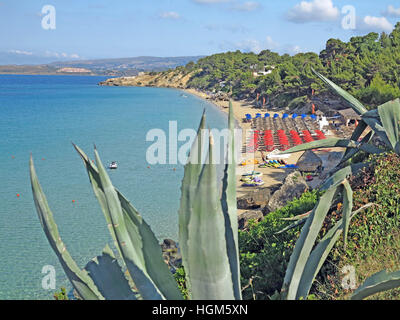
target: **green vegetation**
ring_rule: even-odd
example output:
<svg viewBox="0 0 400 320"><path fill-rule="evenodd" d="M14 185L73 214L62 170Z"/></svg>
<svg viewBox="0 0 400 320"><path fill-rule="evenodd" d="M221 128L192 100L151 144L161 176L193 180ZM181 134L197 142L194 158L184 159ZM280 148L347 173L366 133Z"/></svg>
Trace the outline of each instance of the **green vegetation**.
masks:
<svg viewBox="0 0 400 320"><path fill-rule="evenodd" d="M311 287L302 287L303 282L312 278L314 280L328 255L339 238L340 233L343 233L344 250L346 250L347 238L350 222L358 213L364 209L367 205L353 212L353 191L348 179L363 168L368 167L369 163L346 165L347 161L358 155L360 151L376 155L384 153L388 150L400 155L400 141L399 137L400 121L400 99L393 100L380 105L375 109L368 111L361 102L334 83L317 72L313 70L315 74L358 113L361 117L360 123L354 131L350 139L342 139L334 138L307 143L290 149L283 153L290 153L312 149L340 146L347 149L335 172L324 182L320 190L326 190L308 218L304 219L305 226L302 230L296 244L287 269L281 294L287 295L288 299L306 298ZM362 299L379 292L400 286L399 272L391 273L381 272L375 274L366 280L354 293L352 299ZM318 243L314 249L311 249L324 225L324 221L328 214L329 208L336 198L343 198L342 216L341 220L336 219L332 226ZM371 141L374 135L383 147L379 148ZM371 129L360 142L358 141L361 136L369 128ZM305 269L298 280L301 269ZM314 269L314 273L310 275L310 269ZM308 262L303 266L304 260Z"/></svg>
<svg viewBox="0 0 400 320"><path fill-rule="evenodd" d="M212 136L209 140L209 163L202 164L203 137L199 133L192 147L182 183L182 194L179 215L179 239L182 254L185 279L183 284L181 272L174 279L161 257L159 244L151 230L133 206L113 186L95 149L96 167L80 148L75 147L85 164L92 186L101 206L123 263L122 270L118 265L111 249L106 245L102 255L89 262L84 269L80 270L66 249L62 241L50 210L37 178L32 158L30 162L31 182L36 208L45 233L51 245L78 295L84 299L182 299L184 295L194 299L238 299L242 298L241 280L249 280L244 286L245 294L256 298L259 293L272 299L314 299L318 296L310 293L313 283L339 239L343 236L343 251L348 250L348 237L351 223L359 213L377 204L368 203L354 211L354 193L349 179L366 167L371 169L371 162L346 164L362 152L370 154L382 154L391 151L400 154L400 99L387 102L370 111L358 100L315 70L310 65L310 70L324 83L360 115L361 119L350 139L331 138L297 146L284 152L289 153L312 149L335 147L345 147L346 151L340 163L319 189L319 198L315 199L316 193L305 194L301 199L267 218L267 228L278 227L277 220L287 215L294 223L272 234L266 234L262 228L249 233L251 241L246 238L241 239L245 252L241 254L244 276L240 279L236 203L236 166L234 162L225 166L221 194L217 188L216 165L212 164ZM400 272L389 273L379 272L368 278L354 293L352 298L361 299L382 291L400 286ZM233 109L230 103L229 114L230 133L228 157L234 159L234 122ZM305 224L297 238L285 239L278 244L278 235L286 232L290 237L296 227ZM204 114L198 131L205 129ZM376 146L372 138L380 139L380 147ZM262 291L256 288L254 282L256 278ZM360 141L358 140L367 129L371 129ZM334 206L342 215L331 212ZM280 293L277 289L283 277L283 282ZM303 211L313 206L312 210L307 213ZM257 280L263 277L268 278L263 282ZM285 259L291 250L290 260ZM295 211L303 213L294 217ZM253 250L259 250L261 254L255 254ZM281 269L286 269L284 277ZM272 287L264 288L272 283Z"/></svg>
<svg viewBox="0 0 400 320"><path fill-rule="evenodd" d="M65 288L63 286L60 290L60 292L55 292L54 295L54 299L57 300L69 300L68 295Z"/></svg>
<svg viewBox="0 0 400 320"><path fill-rule="evenodd" d="M350 183L353 190L354 208L358 209L369 203L376 204L353 217L350 223L348 237L348 243L345 250L343 240L338 240L321 269L310 291L310 295L315 299L349 299L353 290L347 290L342 287L342 282L345 275L341 271L346 266L354 266L356 273L356 285L360 284L368 277L384 268L393 271L400 269L400 157L393 153L379 155L373 155L368 160L370 165L360 174L351 178ZM313 208L317 201L317 192L306 192L298 199L294 200L286 206L266 216L264 221L257 224L251 224L248 231L240 231L239 237L243 294L243 299L268 299L273 298L275 291L280 291L289 259L300 233L300 228L296 227L284 233L275 234L291 223L282 218L288 218L305 212ZM332 206L321 230L320 238L326 235L327 230L343 216L343 208L342 203L336 202ZM371 299L400 299L400 288L373 295Z"/></svg>
<svg viewBox="0 0 400 320"><path fill-rule="evenodd" d="M250 223L247 231L239 231L239 237L240 259L243 293L243 299L249 300L254 299L258 300L263 299L268 299L281 289L286 269L296 241L300 232L297 228L278 234L277 233L287 226L288 222L282 219L293 217L304 213L313 209L319 197L317 191L304 193L300 198L294 200L284 207L274 212L269 213L261 223Z"/></svg>
<svg viewBox="0 0 400 320"><path fill-rule="evenodd" d="M311 98L313 88L316 95L326 92L326 88L311 70L311 66L322 74L328 74L335 83L349 91L368 106L376 106L400 96L400 21L390 34L370 33L364 36L353 37L347 43L337 39L329 39L326 44L326 48L318 55L314 53L300 53L293 56L286 54L282 55L266 50L258 54L250 53L243 53L239 51L216 54L200 59L195 63L190 63L183 67L176 68L185 74L195 72L188 83L189 87L212 92L223 91L231 94L232 98L248 98L255 99L259 93L259 99L265 98L273 105L279 107L286 107L294 99L301 97ZM271 72L267 74L259 73L254 77L253 72Z"/></svg>

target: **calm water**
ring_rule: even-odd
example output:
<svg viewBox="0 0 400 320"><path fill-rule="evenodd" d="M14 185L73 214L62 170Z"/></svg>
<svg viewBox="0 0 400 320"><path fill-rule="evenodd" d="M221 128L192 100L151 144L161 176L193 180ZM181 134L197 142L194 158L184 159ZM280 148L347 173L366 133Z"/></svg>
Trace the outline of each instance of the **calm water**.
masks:
<svg viewBox="0 0 400 320"><path fill-rule="evenodd" d="M212 128L222 128L226 126L226 116L211 105L191 95L182 96L182 92L177 90L149 88L100 87L96 84L104 78L97 77L61 76L0 76L0 277L0 299L51 299L53 290L47 291L41 287L43 265L52 265L56 267L57 287L70 286L41 228L34 206L30 187L28 166L29 154L33 154L38 175L58 224L60 233L70 252L81 268L91 259L99 254L106 243L111 243L104 217L94 196L85 170L79 157L71 145L71 140L79 145L92 158L94 142L104 163L116 160L119 164L118 170L110 172L113 183L135 206L151 226L159 240L167 237L177 239L178 227L177 216L180 194L180 183L183 176L183 165L158 165L147 167L146 150L153 142L146 142L146 133L154 127L167 131L170 119L178 121L178 129L197 128L203 108L206 108L208 125Z"/></svg>

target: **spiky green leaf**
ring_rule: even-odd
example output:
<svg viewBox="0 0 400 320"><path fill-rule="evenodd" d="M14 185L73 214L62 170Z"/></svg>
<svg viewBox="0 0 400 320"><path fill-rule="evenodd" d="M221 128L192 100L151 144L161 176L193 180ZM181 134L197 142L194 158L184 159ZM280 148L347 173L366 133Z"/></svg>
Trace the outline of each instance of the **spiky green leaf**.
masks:
<svg viewBox="0 0 400 320"><path fill-rule="evenodd" d="M157 287L147 272L142 249L143 245L137 231L129 233L128 226L132 230L134 227L132 222L124 218L122 208L116 191L112 184L110 179L99 157L97 150L95 150L95 157L100 180L107 204L107 206L117 241L118 246L128 270L141 296L145 299L153 300L166 299Z"/></svg>
<svg viewBox="0 0 400 320"><path fill-rule="evenodd" d="M187 262L191 273L190 277L191 281L192 299L197 300L205 299L216 300L230 300L235 298L229 261L226 250L227 246L225 236L225 223L221 205L217 186L216 165L212 163L212 151L213 145L211 136L210 135L209 154L209 159L208 163L204 164L193 200L192 210L188 226L188 231Z"/></svg>
<svg viewBox="0 0 400 320"><path fill-rule="evenodd" d="M330 188L335 187L340 185L344 179L357 173L363 168L367 166L367 164L363 163L357 163L346 167L341 169L337 171L331 176L326 180L320 188L322 190L326 190Z"/></svg>
<svg viewBox="0 0 400 320"><path fill-rule="evenodd" d="M89 276L86 271L80 269L69 253L66 249L65 245L62 241L56 224L54 220L53 214L50 209L45 195L42 190L34 166L32 157L31 155L29 164L30 168L30 174L33 196L37 213L43 229L52 249L56 254L68 278L81 298L87 300L103 300L104 298L101 294L98 289Z"/></svg>
<svg viewBox="0 0 400 320"><path fill-rule="evenodd" d="M339 238L343 230L343 226L344 222L343 217L333 226L319 242L318 244L312 252L308 260L303 274L302 274L297 295L297 299L303 298L308 296L311 287L314 280L321 268L329 254L334 245ZM360 212L368 208L374 204L370 203L353 212L351 215L351 219L355 216Z"/></svg>
<svg viewBox="0 0 400 320"><path fill-rule="evenodd" d="M370 296L377 293L400 287L400 271L393 272L388 274L387 270L383 270L379 272L366 279L362 285L355 291L351 298L353 300L360 300Z"/></svg>
<svg viewBox="0 0 400 320"><path fill-rule="evenodd" d="M189 297L191 297L191 275L190 266L187 259L188 255L188 238L189 240L188 229L189 222L192 214L192 204L202 167L203 151L204 140L203 133L205 130L205 111L204 109L198 129L197 134L190 151L187 163L184 168L184 176L182 181L180 205L178 214L179 220L179 239L182 256L182 261L185 271L186 282Z"/></svg>
<svg viewBox="0 0 400 320"><path fill-rule="evenodd" d="M397 100L390 101L382 105L378 106L378 110L381 121L386 133L391 146L394 151L398 154L400 153L400 142L399 138L400 118L400 99L395 99Z"/></svg>
<svg viewBox="0 0 400 320"><path fill-rule="evenodd" d="M235 299L239 300L241 299L240 278L239 258L238 239L237 199L236 198L236 177L235 144L235 121L232 102L229 100L229 109L228 122L229 134L228 151L224 173L222 189L222 197L221 201L225 222L225 232L227 247L227 251L232 277L232 281L234 288Z"/></svg>
<svg viewBox="0 0 400 320"><path fill-rule="evenodd" d="M162 252L157 239L149 226L129 201L115 188L114 188L123 213L123 219L130 239L135 246L136 252L136 262L152 280L159 291L163 294L165 298L175 300L182 299L181 295L174 279L167 266L162 259ZM83 160L87 170L95 194L100 204L106 219L112 236L116 240L116 234L112 222L110 210L107 204L104 190L98 170L83 151L75 145L74 146ZM122 257L121 248L116 241L117 246Z"/></svg>
<svg viewBox="0 0 400 320"><path fill-rule="evenodd" d="M368 111L363 105L363 104L350 94L334 83L328 79L318 72L313 69L311 70L324 82L329 86L331 90L332 90L339 95L352 107L354 111L360 115L364 114Z"/></svg>
<svg viewBox="0 0 400 320"><path fill-rule="evenodd" d="M322 226L324 220L330 208L333 199L336 193L337 188L334 187L327 190L325 194L321 196L317 204L308 218L302 230L299 238L296 243L295 247L289 261L284 280L283 290L287 290L287 299L290 300L296 299L298 289L301 277L313 246Z"/></svg>
<svg viewBox="0 0 400 320"><path fill-rule="evenodd" d="M86 265L84 269L86 270L105 299L110 300L136 300L136 297L129 284L128 280L125 276L111 250L107 245L104 249L102 255L95 258Z"/></svg>
<svg viewBox="0 0 400 320"><path fill-rule="evenodd" d="M288 154L303 151L314 149L324 148L341 147L352 148L356 148L358 147L358 143L354 141L348 139L332 138L327 138L329 139L318 140L307 143L302 144L291 148L285 151L280 152L280 154Z"/></svg>
<svg viewBox="0 0 400 320"><path fill-rule="evenodd" d="M344 193L343 194L343 234L344 246L346 249L347 241L347 237L350 223L352 210L353 206L353 192L349 183L347 179L343 182Z"/></svg>

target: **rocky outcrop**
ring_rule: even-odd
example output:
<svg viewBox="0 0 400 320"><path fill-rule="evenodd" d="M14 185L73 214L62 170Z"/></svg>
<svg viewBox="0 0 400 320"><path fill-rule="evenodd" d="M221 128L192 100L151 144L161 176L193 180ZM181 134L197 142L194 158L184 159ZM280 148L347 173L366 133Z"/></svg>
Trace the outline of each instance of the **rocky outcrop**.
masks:
<svg viewBox="0 0 400 320"><path fill-rule="evenodd" d="M171 272L175 273L177 268L181 267L182 263L182 257L180 251L179 246L174 240L168 239L164 239L162 244L161 245L163 258L170 268Z"/></svg>
<svg viewBox="0 0 400 320"><path fill-rule="evenodd" d="M184 73L177 70L168 70L170 71L159 72L157 73L151 72L136 76L127 77L111 78L106 80L99 83L99 85L108 86L121 86L154 87L162 87L177 88L182 89L187 88L187 84L191 77L192 77L193 73Z"/></svg>
<svg viewBox="0 0 400 320"><path fill-rule="evenodd" d="M247 211L242 213L238 215L238 221L239 229L242 230L246 229L250 220L254 220L255 222L259 222L263 220L264 216L262 211L258 210L254 210L250 211Z"/></svg>
<svg viewBox="0 0 400 320"><path fill-rule="evenodd" d="M304 192L308 190L308 186L305 180L302 176L299 171L294 171L287 176L284 181L281 187L276 191L272 195L269 200L267 205L263 209L262 211L264 215L283 207L289 202L295 198L300 197Z"/></svg>
<svg viewBox="0 0 400 320"><path fill-rule="evenodd" d="M267 204L271 196L271 192L270 188L261 188L253 190L244 196L237 199L237 207L238 209L247 210L258 209Z"/></svg>

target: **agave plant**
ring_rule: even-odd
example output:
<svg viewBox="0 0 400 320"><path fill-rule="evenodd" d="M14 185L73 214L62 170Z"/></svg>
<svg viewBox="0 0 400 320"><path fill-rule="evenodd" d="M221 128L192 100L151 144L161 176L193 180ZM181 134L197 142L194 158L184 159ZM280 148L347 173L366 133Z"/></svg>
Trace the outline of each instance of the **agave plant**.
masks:
<svg viewBox="0 0 400 320"><path fill-rule="evenodd" d="M347 177L355 174L368 164L358 163L346 166L342 166L361 151L371 154L378 154L391 150L400 155L399 129L400 125L400 99L390 101L369 112L358 100L328 79L314 70L313 70L319 78L329 86L331 90L338 94L361 116L361 120L352 135L350 139L333 138L310 142L290 149L281 153L291 153L313 149L336 147L343 147L347 149L337 167L321 186L320 190L325 192L311 212L297 218L295 222L285 230L305 223L290 259L285 275L283 287L279 296L288 299L303 299L307 297L313 281L318 273L333 246L343 233L345 247L350 221L354 215L373 204L369 204L352 213L353 193ZM377 292L400 286L400 272L390 273L383 271L366 280L354 293L353 298L357 299L366 297ZM324 220L332 204L339 194L343 197L343 216L315 246L317 237L321 229ZM375 134L385 143L385 149L379 148L372 144L371 141ZM358 141L361 136L369 127L370 131L361 141Z"/></svg>
<svg viewBox="0 0 400 320"><path fill-rule="evenodd" d="M80 269L70 255L61 239L54 218L38 180L31 155L30 162L31 182L36 209L45 234L74 289L80 299L143 299L162 300L167 299L178 300L183 298L167 265L163 260L161 249L157 239L149 226L129 201L113 186L96 149L94 150L96 166L78 146L74 145L86 168L94 192L99 202L120 258L122 267L107 244L101 255L89 262L84 269ZM234 119L232 106L230 103L229 118L230 139L228 146L228 160L225 166L221 192L218 188L216 166L212 160L212 138L210 134L207 162L202 161L203 144L207 142L201 133L205 130L205 117L203 113L197 136L192 146L185 169L181 190L182 194L179 212L179 240L190 299L213 299L218 300L241 299L238 246L238 228L236 208L236 170L234 145Z"/></svg>

